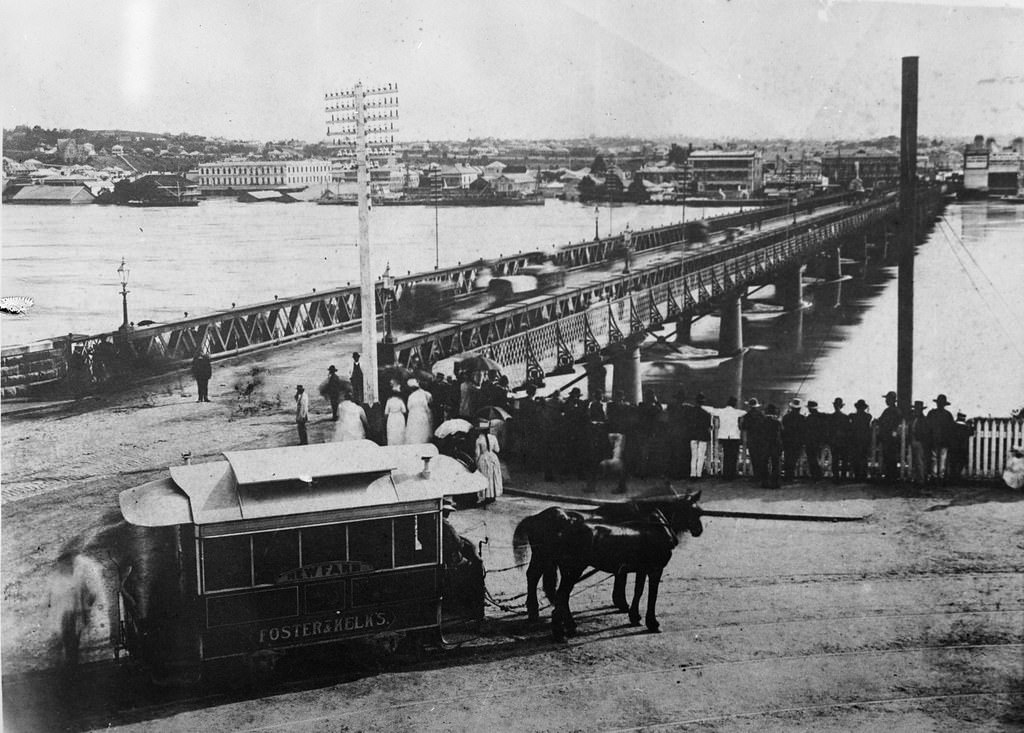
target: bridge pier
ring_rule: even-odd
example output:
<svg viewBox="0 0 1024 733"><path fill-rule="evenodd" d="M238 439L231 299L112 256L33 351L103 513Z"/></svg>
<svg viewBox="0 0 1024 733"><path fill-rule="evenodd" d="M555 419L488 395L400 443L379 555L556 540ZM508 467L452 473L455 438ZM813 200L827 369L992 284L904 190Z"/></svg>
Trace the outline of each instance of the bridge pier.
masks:
<svg viewBox="0 0 1024 733"><path fill-rule="evenodd" d="M625 345L623 352L614 357L613 364L613 394L620 392L624 394L624 401L634 404L639 404L642 400L642 391L640 367L641 361L641 355L639 346L633 346Z"/></svg>
<svg viewBox="0 0 1024 733"><path fill-rule="evenodd" d="M803 263L798 263L779 272L775 284L775 299L785 310L797 310L803 307L803 286L802 275L804 267Z"/></svg>
<svg viewBox="0 0 1024 733"><path fill-rule="evenodd" d="M689 314L680 314L677 318L676 322L675 343L680 345L691 343L692 316Z"/></svg>
<svg viewBox="0 0 1024 733"><path fill-rule="evenodd" d="M828 253L825 265L825 278L828 280L836 280L841 279L843 275L842 264L842 254L841 247L836 247Z"/></svg>
<svg viewBox="0 0 1024 733"><path fill-rule="evenodd" d="M741 293L733 291L724 295L720 308L720 319L718 345L718 354L723 356L736 354L743 349L742 325L742 302Z"/></svg>

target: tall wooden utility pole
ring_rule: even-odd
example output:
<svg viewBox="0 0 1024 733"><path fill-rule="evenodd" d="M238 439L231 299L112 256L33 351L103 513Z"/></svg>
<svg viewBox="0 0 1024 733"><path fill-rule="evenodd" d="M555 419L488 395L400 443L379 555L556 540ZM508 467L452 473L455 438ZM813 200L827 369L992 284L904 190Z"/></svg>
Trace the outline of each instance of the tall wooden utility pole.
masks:
<svg viewBox="0 0 1024 733"><path fill-rule="evenodd" d="M354 152L357 169L358 205L358 243L360 270L362 342L361 350L364 367L364 401L371 405L379 401L378 372L378 342L376 324L376 280L371 269L369 230L370 188L368 166L368 152L379 160L392 150L397 112L397 84L366 90L359 81L351 90L325 95L329 139L338 149L339 157L350 161Z"/></svg>
<svg viewBox="0 0 1024 733"><path fill-rule="evenodd" d="M916 193L918 89L918 57L902 57L902 85L899 212L900 222L900 252L898 268L897 379L897 395L900 408L905 415L910 416L913 394L914 261L917 240L917 216Z"/></svg>

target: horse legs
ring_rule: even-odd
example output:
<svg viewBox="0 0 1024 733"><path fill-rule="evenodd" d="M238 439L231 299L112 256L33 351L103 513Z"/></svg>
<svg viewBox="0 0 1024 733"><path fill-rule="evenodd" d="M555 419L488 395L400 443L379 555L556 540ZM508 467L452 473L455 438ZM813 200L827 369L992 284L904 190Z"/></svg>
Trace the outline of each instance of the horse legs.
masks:
<svg viewBox="0 0 1024 733"><path fill-rule="evenodd" d="M567 637L575 635L576 627L569 605L570 594L583 572L583 568L571 568L559 567L561 577L554 603L554 608L552 614L552 632L554 640L558 642L564 642Z"/></svg>
<svg viewBox="0 0 1024 733"><path fill-rule="evenodd" d="M647 612L645 621L648 632L657 633L660 631L660 625L656 618L655 611L659 586L663 568L658 568L649 571L650 581L650 586L648 596Z"/></svg>
<svg viewBox="0 0 1024 733"><path fill-rule="evenodd" d="M612 603L613 607L622 612L629 612L629 604L626 599L625 588L626 588L627 572L620 570L615 574L613 591L612 596Z"/></svg>
<svg viewBox="0 0 1024 733"><path fill-rule="evenodd" d="M526 605L529 623L537 623L539 620L539 604L537 594L537 587L542 575L542 563L538 562L536 555L534 555L527 569L527 592Z"/></svg>
<svg viewBox="0 0 1024 733"><path fill-rule="evenodd" d="M644 571L640 570L636 572L636 580L633 599L629 609L629 620L631 626L639 626L640 622L639 604L643 593L645 583L646 575Z"/></svg>

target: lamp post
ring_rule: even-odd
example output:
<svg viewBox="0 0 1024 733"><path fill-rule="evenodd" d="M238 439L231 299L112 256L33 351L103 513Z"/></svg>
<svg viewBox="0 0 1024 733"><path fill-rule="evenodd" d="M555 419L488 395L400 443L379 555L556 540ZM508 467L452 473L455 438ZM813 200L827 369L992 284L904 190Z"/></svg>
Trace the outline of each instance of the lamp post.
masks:
<svg viewBox="0 0 1024 733"><path fill-rule="evenodd" d="M595 241L599 241L600 237L599 236L599 206L595 205L594 214L595 212Z"/></svg>
<svg viewBox="0 0 1024 733"><path fill-rule="evenodd" d="M395 282L393 277L390 272L390 264L388 263L382 278L382 288L384 292L384 328L385 332L383 338L385 344L394 344L394 339L392 329L392 309L394 301L394 292Z"/></svg>
<svg viewBox="0 0 1024 733"><path fill-rule="evenodd" d="M121 286L121 290L123 311L123 320L121 328L124 336L127 337L129 329L127 302L127 295L128 293L127 286L130 274L130 269L126 266L126 262L123 256L121 262L117 270Z"/></svg>

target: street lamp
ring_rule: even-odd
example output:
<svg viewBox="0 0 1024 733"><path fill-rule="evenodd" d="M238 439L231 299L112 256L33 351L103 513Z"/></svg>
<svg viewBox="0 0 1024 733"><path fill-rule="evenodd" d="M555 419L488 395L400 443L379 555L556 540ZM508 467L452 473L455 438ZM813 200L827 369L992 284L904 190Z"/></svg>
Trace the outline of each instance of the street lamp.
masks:
<svg viewBox="0 0 1024 733"><path fill-rule="evenodd" d="M595 205L595 211L594 209L595 217L595 241L599 241L600 237L599 236L599 206Z"/></svg>
<svg viewBox="0 0 1024 733"><path fill-rule="evenodd" d="M394 339L392 329L392 307L394 300L394 294L395 282L393 277L390 272L390 264L388 263L382 278L382 288L384 292L384 334L383 341L387 344L394 344Z"/></svg>
<svg viewBox="0 0 1024 733"><path fill-rule="evenodd" d="M126 262L123 256L121 262L117 270L121 286L121 290L123 310L123 316L122 331L127 336L129 328L127 302L127 295L128 293L127 286L130 274L130 269L126 266Z"/></svg>

